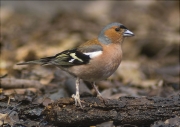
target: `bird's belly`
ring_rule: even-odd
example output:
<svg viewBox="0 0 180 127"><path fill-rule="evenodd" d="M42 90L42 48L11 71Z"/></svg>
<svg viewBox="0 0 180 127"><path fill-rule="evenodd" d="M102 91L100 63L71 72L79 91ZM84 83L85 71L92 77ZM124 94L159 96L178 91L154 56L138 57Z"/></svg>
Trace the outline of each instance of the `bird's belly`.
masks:
<svg viewBox="0 0 180 127"><path fill-rule="evenodd" d="M101 60L102 61L97 61L96 60L97 64L91 64L91 61L89 64L76 66L72 67L70 67L68 72L73 75L80 78L81 79L85 80L86 81L99 81L107 78L115 72L119 65L121 61L111 61L109 62ZM101 64L102 63L104 64ZM99 66L100 65L102 66Z"/></svg>

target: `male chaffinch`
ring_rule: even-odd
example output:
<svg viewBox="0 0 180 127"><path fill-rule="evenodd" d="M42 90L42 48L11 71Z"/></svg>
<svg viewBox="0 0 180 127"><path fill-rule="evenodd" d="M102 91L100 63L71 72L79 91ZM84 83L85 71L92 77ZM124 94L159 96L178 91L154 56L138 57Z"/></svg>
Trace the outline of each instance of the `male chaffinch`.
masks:
<svg viewBox="0 0 180 127"><path fill-rule="evenodd" d="M80 79L91 82L94 88L97 93L97 95L101 97L101 95L97 88L95 84L95 81L97 81L105 79L109 77L118 67L119 66L122 59L122 53L121 46L125 37L135 36L134 35L134 34L126 28L123 24L114 22L116 23L111 23L104 27L97 38L88 41L82 44L78 47L75 49L70 50L66 50L62 52L57 54L54 56L42 58L38 60L30 61L22 63L17 64L19 65L30 64L52 65L56 66L67 72L75 77L76 77L76 95L73 94L72 96L75 100L75 105L79 105L82 109L81 101L80 100L79 89Z"/></svg>

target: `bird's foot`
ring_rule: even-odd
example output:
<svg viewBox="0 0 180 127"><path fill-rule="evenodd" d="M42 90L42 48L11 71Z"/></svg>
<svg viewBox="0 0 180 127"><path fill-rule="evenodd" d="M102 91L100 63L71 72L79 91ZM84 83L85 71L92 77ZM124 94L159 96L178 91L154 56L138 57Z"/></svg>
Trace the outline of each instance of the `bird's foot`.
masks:
<svg viewBox="0 0 180 127"><path fill-rule="evenodd" d="M107 103L107 99L102 97L101 93L100 95L99 93L97 96L105 105Z"/></svg>
<svg viewBox="0 0 180 127"><path fill-rule="evenodd" d="M73 97L75 101L75 105L78 106L78 105L82 108L80 97L80 95L78 94L75 95L74 93L72 96L72 99Z"/></svg>

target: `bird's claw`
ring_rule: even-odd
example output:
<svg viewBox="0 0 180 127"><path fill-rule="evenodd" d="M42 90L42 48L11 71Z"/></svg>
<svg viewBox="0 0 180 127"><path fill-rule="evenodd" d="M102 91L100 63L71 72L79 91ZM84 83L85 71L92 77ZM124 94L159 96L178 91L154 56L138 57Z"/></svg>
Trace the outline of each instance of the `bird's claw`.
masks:
<svg viewBox="0 0 180 127"><path fill-rule="evenodd" d="M75 105L78 106L78 105L82 108L81 102L79 94L75 94L77 95L73 94L72 97L72 99L73 97L75 101Z"/></svg>
<svg viewBox="0 0 180 127"><path fill-rule="evenodd" d="M98 94L97 97L98 98L105 104L107 103L107 99L103 98L101 94Z"/></svg>

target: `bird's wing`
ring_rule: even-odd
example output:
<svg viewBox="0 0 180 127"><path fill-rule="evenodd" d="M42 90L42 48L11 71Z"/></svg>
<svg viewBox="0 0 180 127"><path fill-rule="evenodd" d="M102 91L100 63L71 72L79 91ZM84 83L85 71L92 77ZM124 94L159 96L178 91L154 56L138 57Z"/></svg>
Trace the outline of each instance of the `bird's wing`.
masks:
<svg viewBox="0 0 180 127"><path fill-rule="evenodd" d="M77 65L87 64L88 63L90 59L89 55L84 54L76 49L72 49L74 50L67 50L57 54L52 58L51 59L50 57L51 61L50 63L54 65L66 67Z"/></svg>
<svg viewBox="0 0 180 127"><path fill-rule="evenodd" d="M86 64L88 63L90 59L89 55L83 54L82 52L78 51L75 49L71 50L66 50L62 52L57 54L54 56L42 58L38 60L28 61L29 62L18 63L18 65L33 64L49 65L53 65L58 66L67 67L75 65L79 65Z"/></svg>
<svg viewBox="0 0 180 127"><path fill-rule="evenodd" d="M32 64L51 65L60 66L64 67L68 67L76 65L80 65L89 63L90 60L95 57L101 54L102 54L102 46L97 43L92 43L96 41L87 41L89 42L84 43L81 45L76 49L70 50L66 50L62 52L57 54L54 56L42 58L38 60L30 61L22 63L17 64L19 65Z"/></svg>

